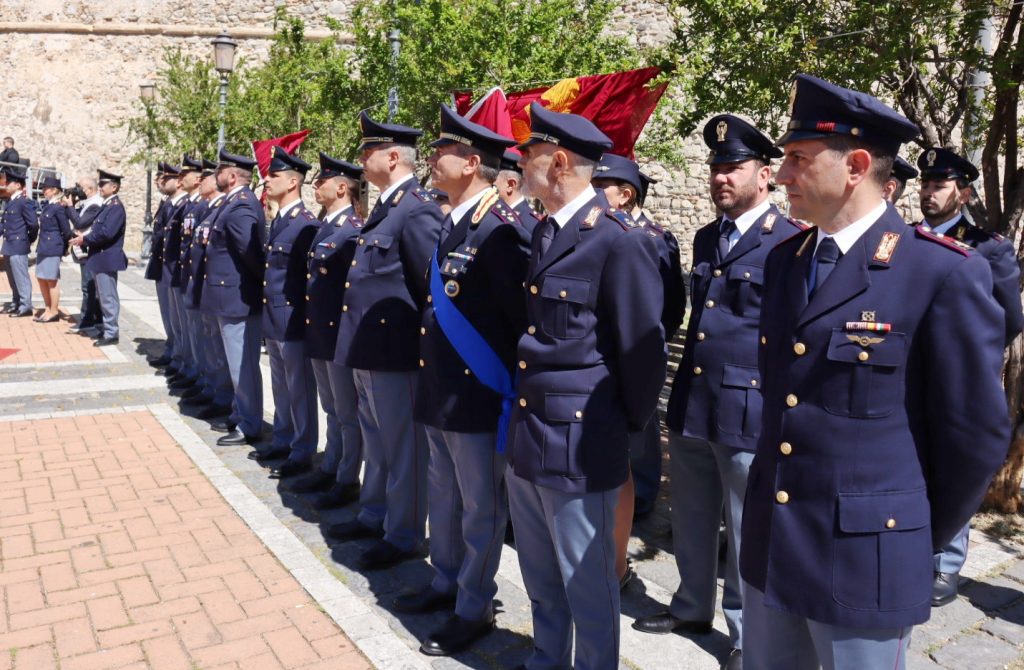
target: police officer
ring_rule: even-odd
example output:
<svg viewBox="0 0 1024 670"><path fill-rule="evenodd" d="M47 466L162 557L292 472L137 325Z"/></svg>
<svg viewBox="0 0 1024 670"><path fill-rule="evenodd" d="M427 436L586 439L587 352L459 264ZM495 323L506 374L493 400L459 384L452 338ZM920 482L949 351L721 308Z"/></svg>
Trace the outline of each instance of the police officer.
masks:
<svg viewBox="0 0 1024 670"><path fill-rule="evenodd" d="M127 269L127 258L123 250L124 237L126 226L126 216L124 207L117 195L120 189L122 176L102 170L98 170L98 183L105 202L87 234L79 234L71 243L85 248L89 255L85 265L94 276L103 319L101 334L94 346L107 346L119 343L119 298L117 286L117 272Z"/></svg>
<svg viewBox="0 0 1024 670"><path fill-rule="evenodd" d="M920 206L925 218L920 224L930 227L933 233L951 237L972 247L988 261L993 276L993 296L1004 312L1005 328L1005 346L1009 345L1021 331L1024 324L1019 286L1020 274L1018 262L1013 244L1002 236L974 226L963 217L960 209L970 200L971 184L980 177L977 168L966 159L944 148L926 148L919 157L918 166L921 170ZM966 560L970 526L969 521L950 543L936 549L932 605L941 606L953 601L958 593L959 574Z"/></svg>
<svg viewBox="0 0 1024 670"><path fill-rule="evenodd" d="M518 162L521 156L516 149L507 149L501 156L500 169L494 183L503 202L515 211L521 223L530 235L541 217L535 212L521 190L522 182L522 172Z"/></svg>
<svg viewBox="0 0 1024 670"><path fill-rule="evenodd" d="M262 280L264 269L264 247L265 221L262 207L249 187L257 161L220 150L216 175L218 190L226 194L218 215L211 223L206 249L206 267L199 309L216 316L234 393L231 414L226 420L211 422L212 429L228 433L217 440L219 446L256 443L261 435L263 416L262 375L259 365L261 337Z"/></svg>
<svg viewBox="0 0 1024 670"><path fill-rule="evenodd" d="M39 238L36 250L36 277L47 309L33 320L43 323L56 322L60 317L60 288L59 284L61 259L67 252L67 245L73 236L66 208L60 201L61 189L61 181L55 176L45 176L38 184L46 200L43 205L40 214Z"/></svg>
<svg viewBox="0 0 1024 670"><path fill-rule="evenodd" d="M439 138L429 159L432 183L447 191L454 209L445 219L441 241L430 267L430 302L424 311L420 352L421 360L414 418L425 425L430 448L428 495L431 538L430 551L434 577L429 588L398 597L393 604L399 611L415 613L454 608L454 614L422 643L419 651L432 656L450 655L465 648L494 628L493 600L507 516L507 503L503 485L505 467L504 442L514 396L513 387L517 342L527 325L522 291L529 251L528 235L511 208L502 202L494 185L503 152L515 142L469 121L442 104Z"/></svg>
<svg viewBox="0 0 1024 670"><path fill-rule="evenodd" d="M199 357L193 346L195 339L181 290L181 275L188 270L181 265L187 258L182 252L190 239L202 166L201 162L186 155L177 173L178 190L171 198L172 207L169 213L165 232L162 268L162 281L167 287L171 322L180 354L181 363L178 367L178 373L169 378L169 389L183 391L194 387L199 380L200 374L198 362Z"/></svg>
<svg viewBox="0 0 1024 670"><path fill-rule="evenodd" d="M904 192L908 181L917 177L919 172L902 157L898 156L894 160L892 173L886 182L883 192L883 198L887 201L894 204L899 201Z"/></svg>
<svg viewBox="0 0 1024 670"><path fill-rule="evenodd" d="M361 509L356 520L330 527L329 534L342 540L384 536L363 554L358 562L363 569L385 568L417 555L425 534L427 446L423 427L412 420L416 375L419 365L420 312L426 301L426 271L440 233L442 214L432 198L415 180L416 142L422 131L404 126L377 123L364 112L360 116L362 138L360 159L366 179L382 191L357 240L357 249L348 274L335 360L354 369L366 468L375 470L386 482L386 488L363 486L360 497Z"/></svg>
<svg viewBox="0 0 1024 670"><path fill-rule="evenodd" d="M230 415L231 410L232 388L222 341L218 328L216 316L201 309L201 300L206 270L206 248L213 222L219 214L226 195L218 190L216 182L216 163L203 159L200 185L196 193L202 198L203 208L196 206L192 212L194 229L191 235L191 243L187 250L187 260L183 259L181 277L183 301L189 318L195 325L196 340L192 347L199 354L202 373L202 384L182 394L182 406L201 407L196 418L206 419Z"/></svg>
<svg viewBox="0 0 1024 670"><path fill-rule="evenodd" d="M151 240L151 253L144 274L145 278L154 281L160 314L165 334L164 348L160 356L150 360L150 364L156 367L164 367L173 366L176 361L174 357L175 349L174 334L170 319L170 307L166 283L161 282L163 273L162 264L168 214L170 210L169 201L171 196L177 192L177 171L161 160L155 177L158 191L162 196L153 219L153 228ZM172 374L178 371L174 366Z"/></svg>
<svg viewBox="0 0 1024 670"><path fill-rule="evenodd" d="M284 458L284 463L270 469L271 478L284 478L307 471L316 452L318 430L315 381L309 358L305 354L304 334L306 319L305 291L308 253L319 226L316 217L307 210L301 201L301 187L310 164L280 148L275 146L265 182L267 198L277 205L277 212L270 226L267 241L267 258L263 281L263 334L271 371L271 383L275 404L272 439L270 448L254 451L249 457L262 462Z"/></svg>
<svg viewBox="0 0 1024 670"><path fill-rule="evenodd" d="M907 225L881 195L900 144L917 136L918 127L873 97L798 74L789 130L779 141L786 155L775 179L786 188L793 216L817 225L777 246L766 262L760 338L763 423L748 482L742 536L744 668L904 668L911 627L930 617L932 547L947 543L973 514L1008 447L1009 427L1000 377L1004 324L1003 312L991 296L991 273L984 258L956 240Z"/></svg>
<svg viewBox="0 0 1024 670"><path fill-rule="evenodd" d="M553 112L534 102L531 107L531 133L521 146L525 194L539 199L550 215L534 229L526 282L528 329L519 342L517 398L509 432L510 471L506 476L512 518L525 586L533 605L534 649L527 668L569 667L618 668L619 647L619 589L612 521L619 490L629 475L627 434L642 430L653 415L665 373L666 358L661 318L663 301L655 242L625 212L613 207L589 184L599 158L613 143L589 121L576 115ZM576 658L571 658L574 634Z"/></svg>
<svg viewBox="0 0 1024 670"><path fill-rule="evenodd" d="M190 360L188 337L183 330L181 315L180 293L172 289L172 283L177 275L178 251L180 247L181 231L188 193L182 186L181 172L182 168L168 164L165 183L167 202L164 209L163 242L161 252L160 275L158 292L163 291L166 295L168 321L174 342L171 364L164 371L171 385L192 379L189 372Z"/></svg>
<svg viewBox="0 0 1024 670"><path fill-rule="evenodd" d="M306 354L310 357L321 404L327 419L326 446L319 468L309 476L294 483L289 489L296 493L323 492L314 502L315 509L327 509L359 500L359 472L362 461L362 441L358 421L356 393L352 369L334 362L341 313L348 273L363 223L353 206L358 199L363 168L320 152L320 170L313 182L316 200L323 208L322 221L309 253L305 293L307 321L305 329Z"/></svg>
<svg viewBox="0 0 1024 670"><path fill-rule="evenodd" d="M178 260L174 287L181 296L180 300L182 325L189 342L188 349L191 355L195 376L191 381L191 385L183 387L182 398L195 397L207 383L204 354L201 349L202 343L202 325L194 309L190 308L186 295L186 288L191 272L191 259L190 250L193 240L194 230L205 214L208 202L201 194L201 184L203 177L203 162L201 158L195 158L185 155L182 160L182 173L180 180L187 194L182 221L180 245L176 251Z"/></svg>
<svg viewBox="0 0 1024 670"><path fill-rule="evenodd" d="M728 542L722 606L728 627L732 651L724 667L738 670L742 663L742 606L738 562L743 501L759 428L761 397L757 335L763 288L763 265L772 248L804 228L788 219L769 201L769 186L772 176L771 161L782 153L755 127L732 114L713 116L704 126L703 137L708 149L710 197L723 216L700 229L694 237L694 266L691 274L693 305L686 338L687 348L674 380L667 413L671 459L673 546L681 581L668 610L635 621L635 629L659 634L675 631L710 633L715 609L719 527L724 508Z"/></svg>
<svg viewBox="0 0 1024 670"><path fill-rule="evenodd" d="M31 244L36 239L39 229L39 212L35 201L25 192L27 174L24 168L4 167L2 173L6 176L8 201L2 215L3 245L0 252L7 260L6 267L8 279L13 295L12 302L4 311L12 317L20 317L33 316L32 289L29 273L28 257Z"/></svg>

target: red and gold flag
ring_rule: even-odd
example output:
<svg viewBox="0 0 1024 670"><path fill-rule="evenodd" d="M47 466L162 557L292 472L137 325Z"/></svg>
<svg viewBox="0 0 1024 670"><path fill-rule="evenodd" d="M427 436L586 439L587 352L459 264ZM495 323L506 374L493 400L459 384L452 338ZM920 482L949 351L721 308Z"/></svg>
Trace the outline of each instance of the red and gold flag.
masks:
<svg viewBox="0 0 1024 670"><path fill-rule="evenodd" d="M301 131L280 137L253 141L252 145L261 178L265 179L272 157L274 146L280 146L291 155L299 148L310 133L310 129Z"/></svg>

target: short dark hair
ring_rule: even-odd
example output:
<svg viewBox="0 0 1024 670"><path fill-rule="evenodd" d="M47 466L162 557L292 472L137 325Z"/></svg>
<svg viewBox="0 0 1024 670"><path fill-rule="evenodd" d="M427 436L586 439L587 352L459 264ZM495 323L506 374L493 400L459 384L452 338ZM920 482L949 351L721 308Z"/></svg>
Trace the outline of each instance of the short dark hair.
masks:
<svg viewBox="0 0 1024 670"><path fill-rule="evenodd" d="M478 170L479 175L486 181L493 184L497 178L501 163L500 158L461 143L455 145L455 153L461 157L465 158L471 155L477 155L480 159L480 166Z"/></svg>
<svg viewBox="0 0 1024 670"><path fill-rule="evenodd" d="M963 189L970 188L972 184L970 180L965 177L958 177L956 180L956 184L959 189Z"/></svg>
<svg viewBox="0 0 1024 670"><path fill-rule="evenodd" d="M822 138L828 148L844 156L855 150L865 150L871 155L872 159L871 177L876 184L882 186L888 181L892 174L895 156L890 150L884 149L849 135L830 135Z"/></svg>
<svg viewBox="0 0 1024 670"><path fill-rule="evenodd" d="M14 142L14 138L9 136L5 136L3 139L4 142L10 142L13 146Z"/></svg>

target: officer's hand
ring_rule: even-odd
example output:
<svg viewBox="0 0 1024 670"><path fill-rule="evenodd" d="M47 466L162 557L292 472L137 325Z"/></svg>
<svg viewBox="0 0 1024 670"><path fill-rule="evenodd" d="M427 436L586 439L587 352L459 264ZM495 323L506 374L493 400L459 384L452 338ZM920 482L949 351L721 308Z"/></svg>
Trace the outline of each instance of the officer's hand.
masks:
<svg viewBox="0 0 1024 670"><path fill-rule="evenodd" d="M67 207L72 207L73 203L70 197L71 196L63 196L60 201L62 206Z"/></svg>
<svg viewBox="0 0 1024 670"><path fill-rule="evenodd" d="M69 243L74 246L81 247L84 242L84 234L77 234Z"/></svg>

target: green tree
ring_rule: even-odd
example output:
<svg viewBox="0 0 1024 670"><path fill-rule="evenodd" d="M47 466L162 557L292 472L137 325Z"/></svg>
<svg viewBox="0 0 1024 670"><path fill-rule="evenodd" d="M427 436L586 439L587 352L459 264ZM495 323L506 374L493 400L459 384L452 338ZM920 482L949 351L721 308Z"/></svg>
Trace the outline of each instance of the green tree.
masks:
<svg viewBox="0 0 1024 670"><path fill-rule="evenodd" d="M867 3L850 0L659 0L673 14L675 37L664 52L682 95L677 121L680 132L687 133L711 113L726 111L746 113L776 134L788 114L789 80L802 71L888 99L922 129L921 147L940 145L962 152L982 148L983 197L972 202L971 211L978 224L1015 239L1024 215L1024 168L1020 168L1019 137L1020 88L1024 77L1024 30L1020 29L1024 5L1018 0L883 0ZM1024 505L1019 489L1024 472L1024 345L1019 338L1011 350L1004 377L1015 433L1006 467L995 479L987 503L1003 511L1020 512ZM996 37L991 48L981 38L986 32Z"/></svg>

